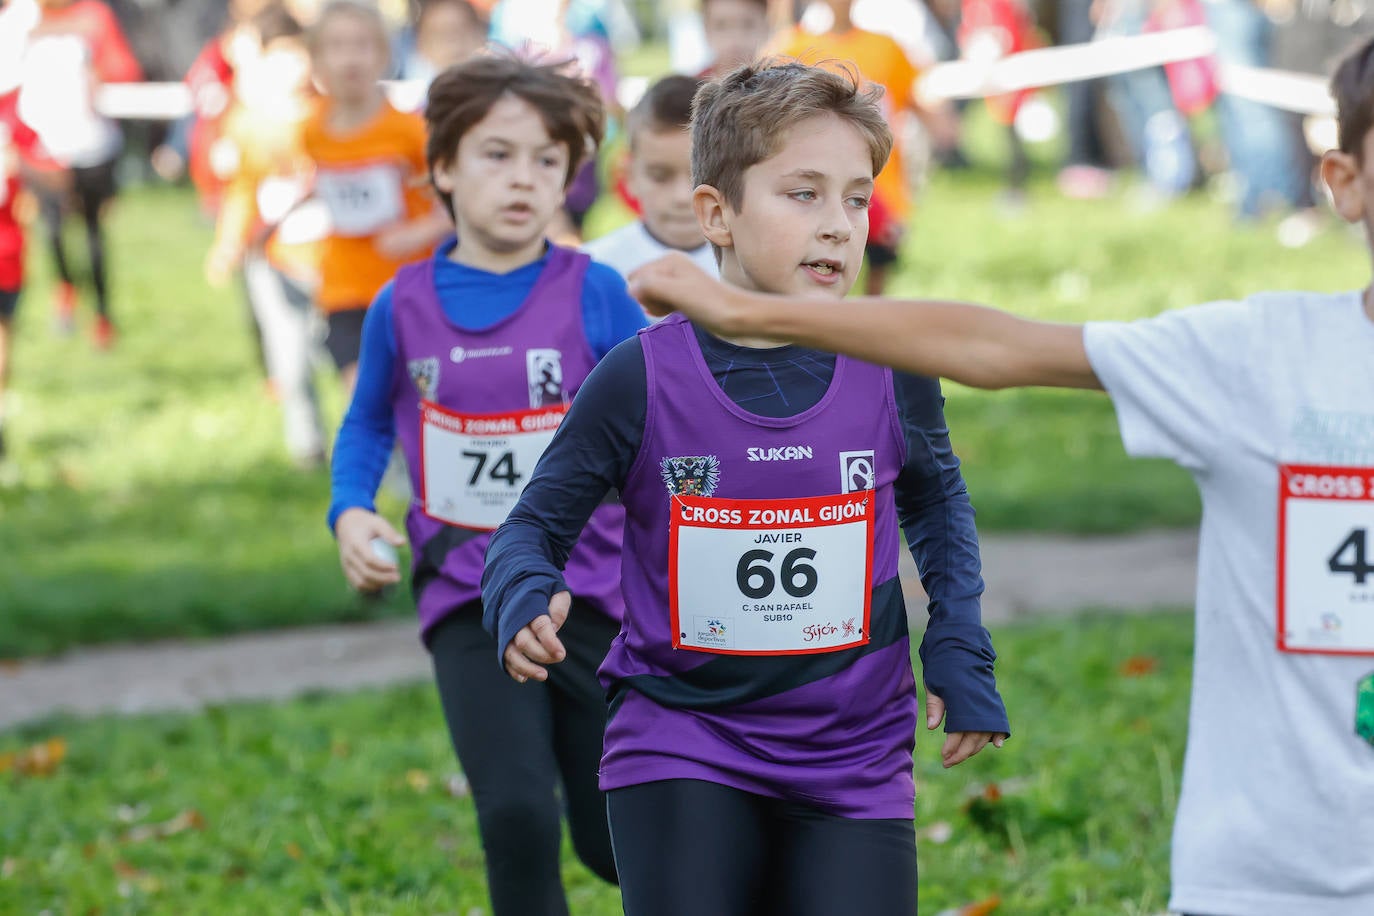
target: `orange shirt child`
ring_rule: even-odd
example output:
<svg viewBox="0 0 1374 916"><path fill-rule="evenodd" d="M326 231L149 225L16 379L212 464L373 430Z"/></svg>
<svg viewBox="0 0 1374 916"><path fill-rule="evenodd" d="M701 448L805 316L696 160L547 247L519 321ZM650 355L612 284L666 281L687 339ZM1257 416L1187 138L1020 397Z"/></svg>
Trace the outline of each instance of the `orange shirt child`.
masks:
<svg viewBox="0 0 1374 916"><path fill-rule="evenodd" d="M320 263L321 279L316 302L325 313L367 307L379 290L403 264L426 255L427 251L409 251L397 257L386 253L386 234L435 212L435 200L426 182L425 131L420 116L401 112L384 101L370 123L343 135L328 127L328 98L303 129L304 152L314 164L314 193L328 207L332 229L323 244Z"/></svg>
<svg viewBox="0 0 1374 916"><path fill-rule="evenodd" d="M797 26L782 36L772 52L813 64L824 64L830 61L850 62L857 68L864 79L882 86L885 92L880 103L889 122L895 128L897 115L904 110L918 109L914 93L914 84L920 73L897 42L888 36L852 27L841 33L828 32L816 35ZM887 164L875 180L875 194L890 217L899 223L905 221L911 210L911 200L901 160L900 131L894 130L894 148Z"/></svg>

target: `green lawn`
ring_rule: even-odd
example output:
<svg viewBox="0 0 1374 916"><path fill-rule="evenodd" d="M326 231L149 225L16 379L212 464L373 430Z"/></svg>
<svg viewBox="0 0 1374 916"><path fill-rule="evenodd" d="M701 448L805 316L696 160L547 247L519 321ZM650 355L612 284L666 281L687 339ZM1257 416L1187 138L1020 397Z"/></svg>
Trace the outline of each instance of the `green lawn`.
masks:
<svg viewBox="0 0 1374 916"><path fill-rule="evenodd" d="M457 772L432 687L421 686L275 704L217 707L204 714L50 721L0 735L0 757L57 737L66 742L67 756L48 777L0 772L0 914L248 913L465 914L483 905L485 894L471 799L452 795L449 786ZM1184 736L1192 638L1190 615L1163 614L1147 617L1083 618L1004 628L993 634L1000 654L998 675L1016 733L1006 746L946 772L938 764L938 738L920 737L917 756L922 912L1001 897L1000 913L1019 916L1160 913L1166 903L1168 838ZM577 914L618 914L618 897L567 855L564 873Z"/></svg>
<svg viewBox="0 0 1374 916"><path fill-rule="evenodd" d="M0 657L52 652L79 643L211 633L409 612L404 596L377 605L360 602L345 589L323 518L329 494L324 474L293 471L282 453L276 406L265 396L237 294L206 289L199 270L210 234L186 191L163 188L129 192L118 203L110 231L116 308L123 337L112 354L95 353L86 333L63 339L50 329L48 267L41 245L33 245L33 282L21 307L13 396L6 428L11 457L0 464ZM1271 227L1233 229L1223 205L1199 196L1163 210L1141 212L1127 191L1104 203L1062 201L1048 185L1035 185L1029 210L1017 218L1001 215L996 179L977 173L938 176L923 195L895 292L977 299L1048 319L1132 318L1199 301L1280 286L1333 290L1365 282L1364 254L1348 234L1333 228L1301 252L1277 248ZM987 394L948 386L948 416L983 530L1109 532L1196 522L1198 507L1187 475L1161 463L1128 463L1120 447L1109 402L1101 395L1034 391ZM343 410L331 376L322 374L331 425ZM592 222L602 229L622 217L608 206Z"/></svg>

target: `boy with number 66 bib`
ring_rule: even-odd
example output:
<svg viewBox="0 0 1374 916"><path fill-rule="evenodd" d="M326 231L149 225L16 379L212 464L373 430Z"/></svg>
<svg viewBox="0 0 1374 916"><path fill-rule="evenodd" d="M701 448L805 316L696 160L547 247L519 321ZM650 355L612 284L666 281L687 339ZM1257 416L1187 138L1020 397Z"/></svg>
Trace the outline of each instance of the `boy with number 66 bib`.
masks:
<svg viewBox="0 0 1374 916"><path fill-rule="evenodd" d="M719 333L760 335L833 350L976 387L1051 386L1105 390L1114 402L1123 443L1131 455L1169 458L1194 473L1202 498L1194 671L1187 746L1173 837L1171 911L1196 916L1366 916L1374 912L1374 542L1374 287L1337 293L1277 292L1176 310L1143 321L1051 324L961 302L859 300L850 311L820 309L796 296L763 297L723 286L679 256L650 263L630 283L652 311L677 308ZM1366 41L1339 65L1332 80L1340 146L1324 155L1321 169L1339 215L1363 226L1374 247L1374 41Z"/></svg>
<svg viewBox="0 0 1374 916"><path fill-rule="evenodd" d="M479 584L486 540L514 504L543 450L597 359L646 324L643 313L613 269L545 241L545 230L560 207L567 184L603 134L604 116L597 89L553 66L536 66L505 57L483 56L443 72L428 90L426 154L434 185L455 219L458 234L427 260L402 268L376 299L365 317L358 386L335 447L331 516L348 582L368 592L400 579L395 563L372 550L376 537L399 546L403 541L373 509L373 498L397 436L402 444L415 496L406 523L413 554L412 586L456 752L473 789L494 912L500 916L557 916L568 912L559 876L560 807L566 808L574 847L584 863L608 882L616 880L602 794L596 784L606 706L594 674L619 627L623 607L618 580L623 508L610 502L600 507L569 563L568 580L576 582L578 626L569 630L571 666L546 684L517 686L490 662L496 643L483 631Z"/></svg>
<svg viewBox="0 0 1374 916"><path fill-rule="evenodd" d="M973 512L949 441L937 382L814 351L751 339L720 340L677 316L618 346L592 373L514 510L490 541L483 581L484 604L508 670L518 681L552 679L570 655L562 635L577 623L562 569L584 523L612 487L627 506L623 579L626 619L600 672L612 704L601 768L625 910L629 916L744 916L748 914L910 916L918 903L912 760L918 703L897 562L903 527L930 597L930 622L921 647L929 729L948 716L943 762L952 766L1009 734L1008 721L993 678L993 648L980 620L981 575ZM840 313L863 260L874 181L892 146L874 90L861 90L854 75L789 64L738 69L699 90L692 108L693 209L730 285L818 298Z"/></svg>

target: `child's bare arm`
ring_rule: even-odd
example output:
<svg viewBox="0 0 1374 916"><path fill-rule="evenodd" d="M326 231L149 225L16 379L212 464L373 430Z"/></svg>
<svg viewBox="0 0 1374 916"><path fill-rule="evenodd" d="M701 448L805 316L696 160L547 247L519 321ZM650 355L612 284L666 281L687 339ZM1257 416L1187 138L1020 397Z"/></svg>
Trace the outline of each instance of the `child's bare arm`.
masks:
<svg viewBox="0 0 1374 916"><path fill-rule="evenodd" d="M973 387L994 389L1025 386L1103 388L1086 356L1081 325L1032 321L987 307L955 302L859 297L837 305L833 301L753 293L725 285L707 275L683 255L673 254L642 267L630 276L630 290L653 315L677 310L720 335L774 339L845 354L912 373L947 378Z"/></svg>

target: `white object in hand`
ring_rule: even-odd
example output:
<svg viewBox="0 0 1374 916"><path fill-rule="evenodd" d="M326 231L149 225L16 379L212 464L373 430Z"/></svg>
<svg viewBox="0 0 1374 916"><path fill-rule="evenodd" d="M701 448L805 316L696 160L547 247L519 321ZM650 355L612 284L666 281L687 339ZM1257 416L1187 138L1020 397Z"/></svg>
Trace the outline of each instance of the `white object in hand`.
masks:
<svg viewBox="0 0 1374 916"><path fill-rule="evenodd" d="M385 563L396 565L398 562L398 554L395 547L381 537L374 537L370 542L371 549L375 557Z"/></svg>

